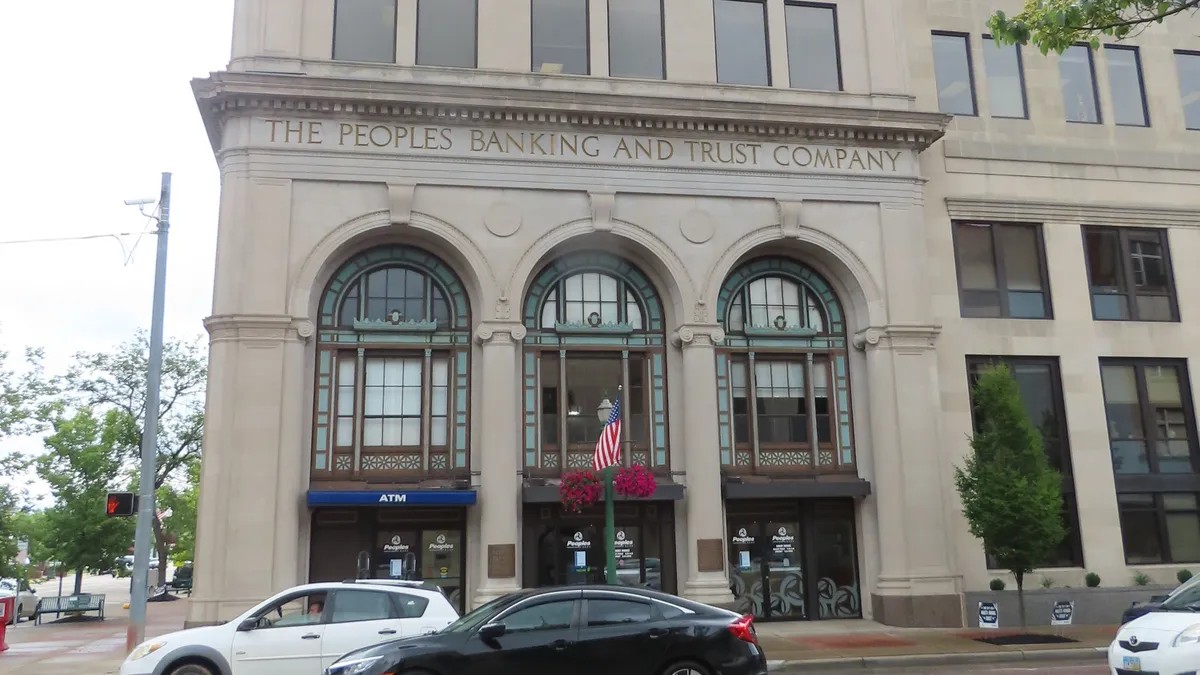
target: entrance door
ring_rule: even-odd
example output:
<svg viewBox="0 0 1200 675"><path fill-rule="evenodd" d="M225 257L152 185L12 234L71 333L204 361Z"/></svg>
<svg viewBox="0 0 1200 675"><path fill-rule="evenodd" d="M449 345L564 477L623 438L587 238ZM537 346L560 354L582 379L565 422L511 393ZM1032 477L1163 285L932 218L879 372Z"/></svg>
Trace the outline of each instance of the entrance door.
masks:
<svg viewBox="0 0 1200 675"><path fill-rule="evenodd" d="M803 619L808 617L806 603L804 559L800 526L797 521L747 520L734 521L731 530L730 546L731 558L731 588L740 609L759 618Z"/></svg>
<svg viewBox="0 0 1200 675"><path fill-rule="evenodd" d="M560 583L565 585L604 584L605 554L602 529L589 525L576 524L560 526L558 541L560 549L559 556Z"/></svg>

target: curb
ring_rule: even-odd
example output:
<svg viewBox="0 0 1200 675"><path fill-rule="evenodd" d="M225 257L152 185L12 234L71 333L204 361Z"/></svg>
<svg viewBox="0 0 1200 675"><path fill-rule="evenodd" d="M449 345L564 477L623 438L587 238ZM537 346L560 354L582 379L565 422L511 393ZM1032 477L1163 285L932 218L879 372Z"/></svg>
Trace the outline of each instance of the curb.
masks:
<svg viewBox="0 0 1200 675"><path fill-rule="evenodd" d="M931 654L859 657L810 660L791 660L779 662L769 668L770 674L780 674L842 671L859 669L933 667L960 665L1033 663L1083 661L1100 661L1106 657L1107 647L1090 648L1050 649L1044 650Z"/></svg>

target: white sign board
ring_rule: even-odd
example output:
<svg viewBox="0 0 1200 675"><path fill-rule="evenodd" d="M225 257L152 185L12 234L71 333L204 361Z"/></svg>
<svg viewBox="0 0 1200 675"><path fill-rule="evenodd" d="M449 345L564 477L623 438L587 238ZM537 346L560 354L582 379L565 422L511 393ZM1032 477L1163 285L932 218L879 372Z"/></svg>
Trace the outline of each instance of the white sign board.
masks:
<svg viewBox="0 0 1200 675"><path fill-rule="evenodd" d="M992 602L980 602L978 611L979 627L991 629L999 628L999 613L996 603Z"/></svg>
<svg viewBox="0 0 1200 675"><path fill-rule="evenodd" d="M1071 625L1073 620L1074 601L1057 601L1053 606L1051 625L1056 626Z"/></svg>

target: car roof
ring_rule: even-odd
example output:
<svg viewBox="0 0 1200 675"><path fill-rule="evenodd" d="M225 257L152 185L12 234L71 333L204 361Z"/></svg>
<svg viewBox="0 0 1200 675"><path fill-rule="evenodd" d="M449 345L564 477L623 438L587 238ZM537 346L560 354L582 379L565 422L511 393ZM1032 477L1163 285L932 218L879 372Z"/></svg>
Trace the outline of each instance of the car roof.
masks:
<svg viewBox="0 0 1200 675"><path fill-rule="evenodd" d="M672 604L697 612L721 612L720 608L715 607L669 594L644 588L621 585L611 585L593 584L589 585L555 586L532 589L526 589L512 593L510 597L514 599L525 599L552 593L559 593L563 591L588 591L616 593L621 593Z"/></svg>
<svg viewBox="0 0 1200 675"><path fill-rule="evenodd" d="M342 589L367 589L398 593L402 592L431 597L444 597L440 592L416 585L390 583L386 580L369 580L365 579L348 582L320 582L296 586L288 589L281 594L288 594L307 591L312 592L327 592Z"/></svg>

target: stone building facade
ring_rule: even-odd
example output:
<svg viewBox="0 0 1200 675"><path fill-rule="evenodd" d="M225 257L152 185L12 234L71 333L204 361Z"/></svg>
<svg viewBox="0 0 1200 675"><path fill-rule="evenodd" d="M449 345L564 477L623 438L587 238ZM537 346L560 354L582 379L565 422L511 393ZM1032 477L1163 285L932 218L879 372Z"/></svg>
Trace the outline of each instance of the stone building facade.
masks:
<svg viewBox="0 0 1200 675"><path fill-rule="evenodd" d="M606 402L621 401L624 463L649 468L659 485L653 497L618 503L619 579L783 620L864 617L896 625L963 625L963 596L998 575L965 525L951 479L972 431L969 373L991 360L1010 362L1064 482L1070 538L1041 574L1074 586L1091 570L1117 586L1138 570L1164 580L1200 556L1200 490L1190 368L1200 349L1200 272L1181 262L1200 254L1200 139L1197 24L1181 17L1117 47L1052 56L990 44L983 23L993 8L1018 9L1019 0L237 0L229 68L192 83L222 178L203 469L192 624L226 620L268 594L299 583L360 575L433 579L464 609L517 588L603 579L602 513L562 510L558 478L589 463Z"/></svg>

